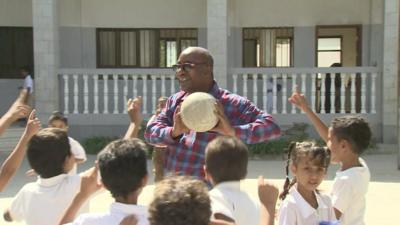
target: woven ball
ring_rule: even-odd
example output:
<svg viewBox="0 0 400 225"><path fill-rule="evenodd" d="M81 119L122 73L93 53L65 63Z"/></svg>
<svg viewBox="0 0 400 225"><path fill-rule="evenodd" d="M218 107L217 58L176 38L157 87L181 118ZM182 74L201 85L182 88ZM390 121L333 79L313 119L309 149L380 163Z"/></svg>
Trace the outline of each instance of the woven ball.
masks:
<svg viewBox="0 0 400 225"><path fill-rule="evenodd" d="M218 119L214 112L216 99L213 96L207 93L201 92L195 92L186 97L181 106L181 117L184 124L191 130L198 132L204 132L208 131L216 126Z"/></svg>

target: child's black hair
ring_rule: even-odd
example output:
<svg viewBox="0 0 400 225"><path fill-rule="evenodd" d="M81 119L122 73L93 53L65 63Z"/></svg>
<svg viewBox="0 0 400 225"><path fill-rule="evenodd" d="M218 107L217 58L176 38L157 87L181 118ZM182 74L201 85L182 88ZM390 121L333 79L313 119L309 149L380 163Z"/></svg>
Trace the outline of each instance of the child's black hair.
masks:
<svg viewBox="0 0 400 225"><path fill-rule="evenodd" d="M41 130L35 135L32 138L28 143L27 156L30 165L35 172L43 178L48 178L56 176L68 171L64 171L64 167L67 157L71 156L70 146L67 134L66 132L60 129L56 128L46 128Z"/></svg>
<svg viewBox="0 0 400 225"><path fill-rule="evenodd" d="M51 116L50 116L48 120L48 124L50 124L54 121L58 121L57 120L61 121L65 123L65 125L68 125L68 118L62 113L58 111L54 111Z"/></svg>
<svg viewBox="0 0 400 225"><path fill-rule="evenodd" d="M116 140L108 144L98 155L98 164L101 176L102 182L104 185L111 193L114 198L120 197L125 198L131 193L141 189L143 179L147 174L146 145L142 140L135 138L131 139L124 139Z"/></svg>

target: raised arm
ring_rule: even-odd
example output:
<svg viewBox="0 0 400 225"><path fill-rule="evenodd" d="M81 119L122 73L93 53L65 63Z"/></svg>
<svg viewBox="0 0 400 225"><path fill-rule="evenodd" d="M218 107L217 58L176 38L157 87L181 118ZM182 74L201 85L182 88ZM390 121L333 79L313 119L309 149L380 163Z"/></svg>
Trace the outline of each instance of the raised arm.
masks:
<svg viewBox="0 0 400 225"><path fill-rule="evenodd" d="M178 140L180 136L189 131L189 130L183 123L180 114L180 106L176 104L178 100L169 98L166 104L166 108L160 112L160 113L153 121L148 123L146 129L145 134L145 138L148 143L155 145L165 145L174 144Z"/></svg>
<svg viewBox="0 0 400 225"><path fill-rule="evenodd" d="M36 111L33 109L28 119L27 125L24 132L21 137L15 148L7 158L4 162L1 167L0 174L0 192L3 190L17 170L20 166L26 152L27 145L30 139L38 132L41 127L41 123L36 116Z"/></svg>
<svg viewBox="0 0 400 225"><path fill-rule="evenodd" d="M258 179L258 191L259 199L261 204L260 221L260 225L274 225L274 220L276 203L278 198L279 191L277 187L273 184L269 182L268 181L267 183L261 175Z"/></svg>
<svg viewBox="0 0 400 225"><path fill-rule="evenodd" d="M7 112L0 120L0 134L1 136L4 132L12 123L21 118L24 118L28 116L31 110L29 106L25 104L27 99L29 95L28 91L24 88L20 93L18 97L15 101L11 106Z"/></svg>
<svg viewBox="0 0 400 225"><path fill-rule="evenodd" d="M81 174L81 187L79 192L77 193L72 202L67 209L64 214L61 220L58 224L60 225L72 222L75 218L79 210L84 203L88 200L91 195L100 189L101 189L102 185L98 183L98 169L96 165L95 167L93 167Z"/></svg>
<svg viewBox="0 0 400 225"><path fill-rule="evenodd" d="M133 99L129 99L127 105L128 103L128 113L130 120L130 124L126 133L124 137L124 139L134 138L138 136L138 133L140 129L141 124L143 120L143 117L141 112L142 106L142 97L140 96Z"/></svg>
<svg viewBox="0 0 400 225"><path fill-rule="evenodd" d="M322 139L326 142L327 142L328 138L328 128L321 120L315 112L313 112L311 108L310 108L304 95L299 91L297 86L296 85L295 91L292 95L288 100L297 107L304 112L312 123Z"/></svg>
<svg viewBox="0 0 400 225"><path fill-rule="evenodd" d="M249 100L240 98L242 99L235 99L233 102L235 103L229 103L221 102L217 104L216 111L219 121L217 125L213 130L220 133L224 135L235 136L241 139L244 143L250 144L262 142L276 138L281 135L281 129L274 120L271 115L265 113L260 110L252 103ZM231 121L239 120L243 122L239 125L231 124L232 123L228 120L228 116ZM231 104L226 106L225 107L225 112L223 106L225 104Z"/></svg>

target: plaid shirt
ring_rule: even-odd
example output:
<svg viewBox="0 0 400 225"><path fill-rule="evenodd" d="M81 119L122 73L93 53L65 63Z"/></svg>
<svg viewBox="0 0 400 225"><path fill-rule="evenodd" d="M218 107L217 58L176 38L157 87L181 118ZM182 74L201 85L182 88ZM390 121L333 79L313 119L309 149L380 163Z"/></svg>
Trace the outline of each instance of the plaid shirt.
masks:
<svg viewBox="0 0 400 225"><path fill-rule="evenodd" d="M154 121L149 123L145 132L145 138L150 144L167 145L166 163L165 167L168 171L176 174L194 176L200 178L204 178L203 166L205 162L205 151L206 145L220 134L213 132L197 132L191 131L175 139L171 137L173 122L173 118L176 108L184 99L189 94L183 91L181 91L168 98L166 106ZM209 93L222 103L225 115L235 130L236 136L244 142L248 144L263 142L280 136L281 132L279 127L274 121L271 115L265 113L259 110L255 105L245 98L227 91L219 88L215 82Z"/></svg>

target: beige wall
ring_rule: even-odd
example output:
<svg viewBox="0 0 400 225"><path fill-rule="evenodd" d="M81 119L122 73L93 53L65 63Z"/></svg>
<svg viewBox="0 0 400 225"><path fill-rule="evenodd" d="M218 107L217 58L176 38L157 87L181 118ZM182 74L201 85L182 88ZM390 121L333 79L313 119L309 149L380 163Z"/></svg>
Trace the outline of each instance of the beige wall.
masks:
<svg viewBox="0 0 400 225"><path fill-rule="evenodd" d="M207 0L112 0L60 0L59 6L60 26L108 27L206 27L207 19ZM350 24L382 24L383 0L338 0L332 1L320 0L230 0L228 25L238 27L260 26L264 27L273 26L304 26ZM0 26L32 26L32 0L0 0Z"/></svg>
<svg viewBox="0 0 400 225"><path fill-rule="evenodd" d="M32 1L30 0L0 0L0 26L32 26Z"/></svg>
<svg viewBox="0 0 400 225"><path fill-rule="evenodd" d="M327 36L342 36L342 65L345 66L357 66L357 34L356 29L350 28L320 28L318 32L320 37Z"/></svg>
<svg viewBox="0 0 400 225"><path fill-rule="evenodd" d="M243 27L260 26L266 27L271 26L304 26L325 25L348 24L369 24L374 23L378 24L382 23L382 8L383 0L307 0L234 0L233 3L236 17L232 21L233 26ZM372 8L372 13L370 1L373 1Z"/></svg>
<svg viewBox="0 0 400 225"><path fill-rule="evenodd" d="M64 9L60 11L60 26L67 26L100 27L135 27L142 28L147 27L151 28L174 27L206 27L206 0L142 0L138 1L126 0L62 0L60 3L60 9Z"/></svg>

